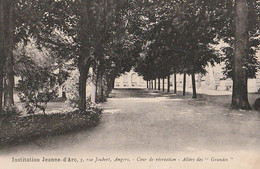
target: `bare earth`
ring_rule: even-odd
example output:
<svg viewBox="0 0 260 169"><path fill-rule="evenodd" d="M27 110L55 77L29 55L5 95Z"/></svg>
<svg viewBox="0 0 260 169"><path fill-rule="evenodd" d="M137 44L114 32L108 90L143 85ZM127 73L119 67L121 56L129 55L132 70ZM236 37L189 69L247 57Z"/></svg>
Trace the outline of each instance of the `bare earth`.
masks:
<svg viewBox="0 0 260 169"><path fill-rule="evenodd" d="M127 89L123 90L114 90L111 97L104 105L104 112L100 124L96 127L91 129L65 135L38 139L39 140L18 146L6 147L0 151L0 162L4 162L5 168L19 168L21 163L11 163L11 157L41 157L45 156L52 157L68 157L72 156L81 158L94 157L111 157L113 162L113 157L129 157L131 162L92 164L90 163L78 164L46 164L40 163L35 167L36 164L30 163L22 163L27 169L51 166L57 168L71 167L78 168L127 168L162 168L234 168L256 169L260 168L260 113L253 111L232 111L227 108L231 99L229 95L220 96L200 95L198 99L191 99L189 95L185 97L180 95L168 94L151 90L134 90ZM204 159L204 163L189 162L185 163L179 162L174 163L166 162L155 163L143 162L136 162L137 157L149 158L152 157L176 157L180 162L186 157L200 157ZM229 162L209 162L211 157L222 158L227 158ZM251 95L251 102L260 95ZM205 161L208 157L209 161Z"/></svg>

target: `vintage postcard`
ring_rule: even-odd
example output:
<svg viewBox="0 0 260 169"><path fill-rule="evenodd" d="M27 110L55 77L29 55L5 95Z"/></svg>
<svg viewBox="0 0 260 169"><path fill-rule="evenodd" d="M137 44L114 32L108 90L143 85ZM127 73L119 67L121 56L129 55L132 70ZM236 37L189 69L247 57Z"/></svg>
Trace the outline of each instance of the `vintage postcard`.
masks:
<svg viewBox="0 0 260 169"><path fill-rule="evenodd" d="M259 0L88 0L0 0L0 169L44 169L48 168L59 169L180 169L260 169L260 159L260 48L260 4Z"/></svg>

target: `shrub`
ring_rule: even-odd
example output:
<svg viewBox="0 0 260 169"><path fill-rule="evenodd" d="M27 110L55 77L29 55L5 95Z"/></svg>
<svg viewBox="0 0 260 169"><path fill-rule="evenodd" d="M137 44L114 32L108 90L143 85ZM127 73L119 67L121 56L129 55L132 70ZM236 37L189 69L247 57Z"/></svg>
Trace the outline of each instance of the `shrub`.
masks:
<svg viewBox="0 0 260 169"><path fill-rule="evenodd" d="M22 112L19 108L15 106L10 106L12 107L4 108L4 110L2 114L0 114L0 118L7 119L16 117L21 116Z"/></svg>
<svg viewBox="0 0 260 169"><path fill-rule="evenodd" d="M107 101L107 97L109 97L107 95L103 95L103 97L99 96L97 96L97 101L98 103L102 103Z"/></svg>
<svg viewBox="0 0 260 169"><path fill-rule="evenodd" d="M99 104L94 103L90 102L88 102L87 105L87 109L88 111L92 111L98 114L102 114L101 113L103 109L103 107Z"/></svg>
<svg viewBox="0 0 260 169"><path fill-rule="evenodd" d="M66 93L66 99L67 97L66 103L70 106L74 108L76 108L78 107L79 97L79 83L78 85L79 79L79 71L77 70L75 70L71 72L70 77L66 80L64 84L64 88ZM90 103L90 97L88 97L87 100L87 105L89 101ZM88 78L87 85L90 83L90 78Z"/></svg>
<svg viewBox="0 0 260 169"><path fill-rule="evenodd" d="M253 109L259 111L260 111L260 98L257 98L254 103L253 105Z"/></svg>
<svg viewBox="0 0 260 169"><path fill-rule="evenodd" d="M73 71L70 76L65 82L64 84L64 88L66 93L67 100L66 103L70 106L74 108L76 108L79 101L79 92L78 94L79 88L78 82L79 80L79 72L77 71Z"/></svg>
<svg viewBox="0 0 260 169"><path fill-rule="evenodd" d="M50 71L46 70L43 70L39 72L34 72L34 73L28 76L23 77L22 80L19 80L18 87L19 91L18 96L19 97L21 102L22 102L25 109L28 114L34 114L38 108L39 109L45 114L45 111L47 107L47 103L58 96L57 94L58 88L56 84L56 80L55 77Z"/></svg>
<svg viewBox="0 0 260 169"><path fill-rule="evenodd" d="M8 145L19 142L30 141L33 139L44 136L62 134L73 131L80 130L84 128L89 128L97 125L99 121L101 114L102 109L99 108L101 107L97 105L92 108L94 109L84 112L80 112L76 109L70 110L72 109L67 109L63 110L63 113L56 113L44 115L40 114L24 116L16 117L12 119L8 120L3 120L1 126L2 124L0 135L0 145L4 145L8 144Z"/></svg>

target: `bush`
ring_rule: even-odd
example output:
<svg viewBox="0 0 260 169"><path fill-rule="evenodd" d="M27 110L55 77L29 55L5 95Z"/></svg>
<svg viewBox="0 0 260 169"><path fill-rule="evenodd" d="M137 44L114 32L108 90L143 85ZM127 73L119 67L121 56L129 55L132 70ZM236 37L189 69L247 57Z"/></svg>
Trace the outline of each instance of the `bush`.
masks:
<svg viewBox="0 0 260 169"><path fill-rule="evenodd" d="M257 98L254 103L253 105L253 109L259 111L260 111L260 98Z"/></svg>
<svg viewBox="0 0 260 169"><path fill-rule="evenodd" d="M66 103L70 106L74 108L76 108L79 101L79 92L78 94L79 88L79 84L78 86L79 78L79 73L78 71L74 71L70 74L72 75L66 80L64 84L64 88L66 93L67 100Z"/></svg>
<svg viewBox="0 0 260 169"><path fill-rule="evenodd" d="M7 119L2 119L0 138L0 145L8 145L19 142L30 141L34 138L42 137L43 136L63 134L69 132L86 128L92 127L97 125L101 116L102 108L96 105L92 109L85 112L80 112L76 109L72 110L63 110L63 113L55 113L46 115L42 114L30 115L29 116L17 117L11 119L5 120Z"/></svg>
<svg viewBox="0 0 260 169"><path fill-rule="evenodd" d="M21 116L22 112L22 111L17 108L19 107L13 106L12 107L4 108L4 110L2 114L0 114L0 118L4 119L8 119L16 117Z"/></svg>
<svg viewBox="0 0 260 169"><path fill-rule="evenodd" d="M42 70L39 72L34 72L34 73L24 77L19 81L18 86L19 91L18 96L23 104L23 105L25 109L28 114L33 114L35 113L37 109L40 109L45 115L45 111L47 107L47 103L52 100L56 98L58 96L57 91L58 91L58 87L56 85L56 79L54 75L52 75L52 73L47 70Z"/></svg>
<svg viewBox="0 0 260 169"><path fill-rule="evenodd" d="M64 88L66 93L67 100L66 103L70 106L74 108L76 108L78 106L79 98L79 92L78 94L79 88L79 84L78 86L79 78L79 72L75 70L73 72L72 70L70 77L66 80L64 84Z"/></svg>
<svg viewBox="0 0 260 169"><path fill-rule="evenodd" d="M99 95L97 95L96 98L96 102L99 103L103 103L107 101L107 96L105 94L103 97Z"/></svg>
<svg viewBox="0 0 260 169"><path fill-rule="evenodd" d="M103 107L99 104L88 102L87 105L88 109L87 107L88 111L96 112L97 114L101 114L102 110L103 112Z"/></svg>
<svg viewBox="0 0 260 169"><path fill-rule="evenodd" d="M69 106L74 108L78 108L79 98L79 83L78 85L79 79L79 71L75 70L73 72L72 70L70 77L66 80L64 84L64 88L66 93L66 98L67 98L66 102L68 105ZM90 97L88 97L87 99L87 103L88 105L90 101ZM90 83L90 78L88 78L87 85Z"/></svg>

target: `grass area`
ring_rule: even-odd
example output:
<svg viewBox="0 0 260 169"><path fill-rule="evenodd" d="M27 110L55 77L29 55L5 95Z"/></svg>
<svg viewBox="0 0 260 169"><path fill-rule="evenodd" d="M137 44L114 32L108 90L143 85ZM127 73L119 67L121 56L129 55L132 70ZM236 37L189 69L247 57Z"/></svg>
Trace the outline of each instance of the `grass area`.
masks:
<svg viewBox="0 0 260 169"><path fill-rule="evenodd" d="M209 103L215 104L226 108L229 108L231 104L232 98L232 96L230 95L217 95L219 96L212 95L202 94L198 94L198 99L200 100L204 100L208 102ZM253 105L256 99L260 97L260 94L254 93L249 93L248 96L249 102L251 106ZM193 94L189 93L188 92L187 97L191 97L192 95Z"/></svg>
<svg viewBox="0 0 260 169"><path fill-rule="evenodd" d="M198 98L196 99L200 101L205 101L208 103L217 104L215 105L221 106L227 108L229 108L231 104L232 99L232 95L231 94L215 95L201 94L197 94ZM174 95L172 90L170 93L169 93L161 91L148 89L150 90L146 90L145 94L143 91L142 95L146 95L148 96L141 96L144 97L149 97L166 96L174 98L177 97L179 98L192 99L192 93L187 91L185 96L182 96L182 91L178 91L176 96L175 93ZM249 93L248 96L249 102L252 107L254 103L257 98L260 98L260 94L258 93ZM152 91L155 94L153 95L148 95L146 94Z"/></svg>

